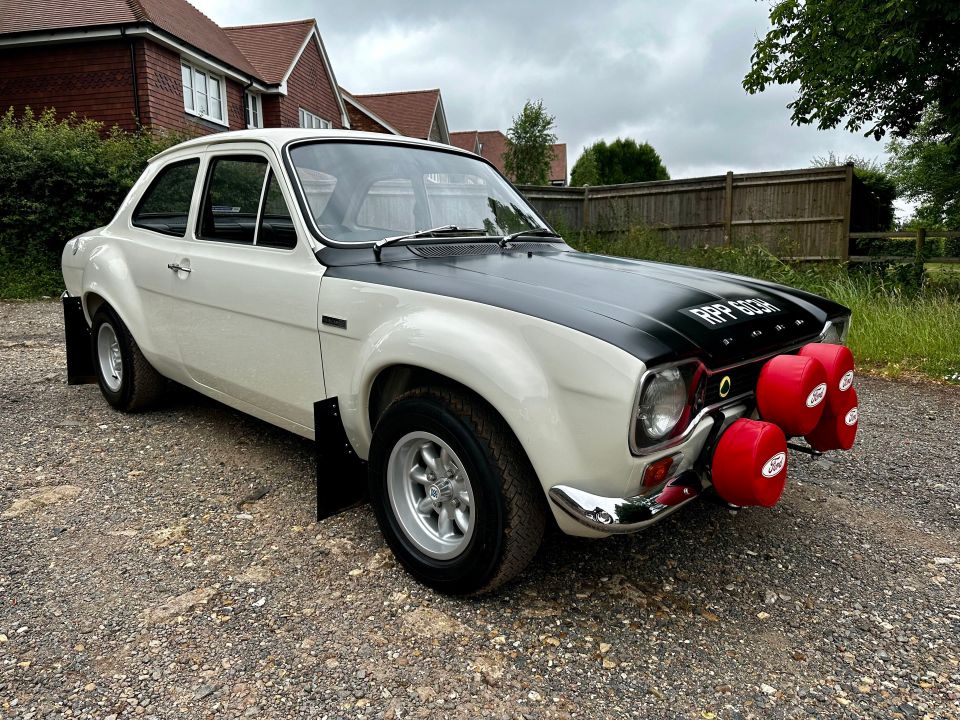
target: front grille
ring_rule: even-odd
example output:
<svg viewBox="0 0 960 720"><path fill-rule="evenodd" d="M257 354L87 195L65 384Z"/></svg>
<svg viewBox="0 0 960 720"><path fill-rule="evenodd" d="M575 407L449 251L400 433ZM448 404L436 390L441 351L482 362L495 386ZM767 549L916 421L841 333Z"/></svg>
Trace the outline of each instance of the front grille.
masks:
<svg viewBox="0 0 960 720"><path fill-rule="evenodd" d="M452 243L428 244L408 246L411 251L420 256L429 258L486 255L493 255L501 253L553 250L557 251L563 248L563 244L543 242L511 242L507 248L501 248L495 241L485 243Z"/></svg>
<svg viewBox="0 0 960 720"><path fill-rule="evenodd" d="M754 393L760 372L766 361L765 359L749 362L726 370L712 371L708 376L705 389L704 404L709 407L745 394ZM721 396L721 388L725 377L729 377L729 390Z"/></svg>

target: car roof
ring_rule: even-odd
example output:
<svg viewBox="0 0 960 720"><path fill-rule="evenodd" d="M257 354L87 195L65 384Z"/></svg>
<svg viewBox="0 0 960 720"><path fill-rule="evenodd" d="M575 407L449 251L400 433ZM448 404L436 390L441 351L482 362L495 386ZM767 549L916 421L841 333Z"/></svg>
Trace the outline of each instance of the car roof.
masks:
<svg viewBox="0 0 960 720"><path fill-rule="evenodd" d="M284 128L267 128L222 132L195 138L173 146L159 153L150 159L151 163L184 151L199 151L238 142L261 142L270 145L279 153L283 146L292 141L299 140L347 140L354 142L382 143L386 142L434 148L465 155L477 157L474 153L441 143L391 134L366 132L347 130L327 130Z"/></svg>

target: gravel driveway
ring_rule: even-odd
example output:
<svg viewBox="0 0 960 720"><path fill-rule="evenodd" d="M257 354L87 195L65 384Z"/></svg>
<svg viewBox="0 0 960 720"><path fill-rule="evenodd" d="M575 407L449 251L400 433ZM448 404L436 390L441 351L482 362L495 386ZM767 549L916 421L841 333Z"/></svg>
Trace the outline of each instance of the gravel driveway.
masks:
<svg viewBox="0 0 960 720"><path fill-rule="evenodd" d="M732 512L705 501L638 535L593 542L553 534L525 578L492 597L462 601L438 596L411 580L393 561L366 506L317 524L312 445L185 390L175 391L161 411L127 417L109 409L95 386L66 387L58 303L0 303L0 717L310 717L601 718L960 717L960 471L960 389L861 377L858 382L863 420L855 451L815 462L794 453L788 490L776 509Z"/></svg>

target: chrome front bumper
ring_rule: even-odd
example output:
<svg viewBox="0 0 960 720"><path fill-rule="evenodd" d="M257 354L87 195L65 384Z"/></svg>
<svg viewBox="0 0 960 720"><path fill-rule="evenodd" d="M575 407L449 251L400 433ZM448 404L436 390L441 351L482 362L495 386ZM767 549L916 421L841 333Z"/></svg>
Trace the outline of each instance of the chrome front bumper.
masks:
<svg viewBox="0 0 960 720"><path fill-rule="evenodd" d="M666 517L696 498L710 484L705 465L698 461L701 455L712 452L716 438L735 420L748 414L748 405L737 402L727 407L716 409L697 428L685 442L650 458L649 463L672 453L679 453L683 459L676 472L662 487L649 489L646 494L627 497L609 497L597 495L568 485L557 485L550 488L547 495L554 504L581 525L602 534L621 534L639 531Z"/></svg>
<svg viewBox="0 0 960 720"><path fill-rule="evenodd" d="M690 483L677 486L688 489L685 498L675 503L675 493L670 505L658 501L667 490L652 496L639 496L628 498L612 498L595 495L572 487L560 485L552 487L549 491L549 498L577 521L589 528L607 534L621 534L639 531L660 520L695 499L700 493L700 482L693 472L681 474L673 483L687 475Z"/></svg>

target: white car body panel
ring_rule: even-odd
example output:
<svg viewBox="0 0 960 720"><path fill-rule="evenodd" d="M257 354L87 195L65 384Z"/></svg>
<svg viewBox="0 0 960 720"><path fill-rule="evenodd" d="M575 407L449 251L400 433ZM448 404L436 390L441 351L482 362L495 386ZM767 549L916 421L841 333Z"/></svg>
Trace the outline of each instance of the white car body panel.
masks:
<svg viewBox="0 0 960 720"><path fill-rule="evenodd" d="M146 358L161 374L242 411L309 438L314 438L314 402L337 397L346 435L357 456L367 458L373 432L370 415L370 393L379 374L400 365L436 372L469 388L495 408L522 444L544 490L562 484L608 498L630 498L643 493L642 474L650 463L681 451L673 475L692 469L714 427L715 419L705 416L680 445L640 455L631 454L629 437L645 363L624 349L572 327L493 305L426 292L330 276L313 252L321 245L310 232L282 161L283 146L291 140L335 138L396 144L397 138L367 133L330 131L257 130L191 140L156 156L108 225L70 241L63 251L63 271L68 294L81 298L88 323L101 302L109 303L127 326ZM298 236L297 248L289 250L199 239L196 235L198 208L210 158L227 153L265 156L277 177ZM192 157L200 161L185 238L178 238L134 226L130 220L136 201L164 165ZM550 500L549 505L561 529L573 535L600 536L606 533L577 521ZM403 143L460 152L430 142L403 139ZM343 329L321 322L324 315L346 322ZM191 272L168 268L173 263Z"/></svg>

